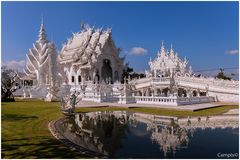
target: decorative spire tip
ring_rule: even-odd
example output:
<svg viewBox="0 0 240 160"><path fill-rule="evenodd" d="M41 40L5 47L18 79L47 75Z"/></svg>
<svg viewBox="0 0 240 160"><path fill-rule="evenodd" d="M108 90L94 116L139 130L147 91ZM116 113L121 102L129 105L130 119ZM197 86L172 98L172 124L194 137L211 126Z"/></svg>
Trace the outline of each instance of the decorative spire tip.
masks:
<svg viewBox="0 0 240 160"><path fill-rule="evenodd" d="M42 13L41 18L41 25L44 25L44 17Z"/></svg>

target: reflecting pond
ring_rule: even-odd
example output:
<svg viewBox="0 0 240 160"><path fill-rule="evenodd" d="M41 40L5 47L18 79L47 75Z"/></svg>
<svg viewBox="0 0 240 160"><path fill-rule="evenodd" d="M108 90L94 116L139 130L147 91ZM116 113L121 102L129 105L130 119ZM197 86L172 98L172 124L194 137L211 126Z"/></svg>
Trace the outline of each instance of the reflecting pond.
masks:
<svg viewBox="0 0 240 160"><path fill-rule="evenodd" d="M103 112L96 112L77 114L74 117L62 119L58 124L58 131L66 138L70 141L82 147L91 151L105 155L111 158L226 158L227 154L231 158L238 158L239 144L238 118L234 118L227 116L225 118L219 117L184 118L179 119L174 117L168 117L121 111L107 111Z"/></svg>

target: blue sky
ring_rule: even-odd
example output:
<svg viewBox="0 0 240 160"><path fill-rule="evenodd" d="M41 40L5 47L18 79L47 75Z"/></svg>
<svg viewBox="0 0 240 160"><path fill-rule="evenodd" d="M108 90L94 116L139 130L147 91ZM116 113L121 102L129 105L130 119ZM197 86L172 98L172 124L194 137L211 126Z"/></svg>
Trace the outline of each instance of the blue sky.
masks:
<svg viewBox="0 0 240 160"><path fill-rule="evenodd" d="M143 71L148 68L148 62L150 57L154 58L157 52L160 48L161 41L164 40L166 47L170 49L171 42L174 48L182 58L186 56L189 60L194 70L201 70L219 68L238 67L239 47L239 14L238 2L2 2L2 45L1 50L2 58L2 62L25 60L25 55L37 39L39 29L41 21L41 15L44 15L44 19L45 27L49 40L53 40L57 46L58 50L61 50L62 43L72 36L72 33L80 31L80 23L83 19L84 22L97 27L112 27L113 36L116 46L122 48L127 57L126 62L129 61L131 66L137 71ZM137 55L130 54L134 47L141 48Z"/></svg>

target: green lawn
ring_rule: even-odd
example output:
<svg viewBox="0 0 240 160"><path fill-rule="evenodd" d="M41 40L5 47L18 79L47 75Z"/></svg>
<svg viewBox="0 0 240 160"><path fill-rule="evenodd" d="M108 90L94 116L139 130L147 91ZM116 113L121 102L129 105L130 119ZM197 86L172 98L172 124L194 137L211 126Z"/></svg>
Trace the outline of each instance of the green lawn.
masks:
<svg viewBox="0 0 240 160"><path fill-rule="evenodd" d="M138 112L142 113L159 115L172 116L180 117L197 116L209 116L218 115L227 112L228 110L238 108L237 104L233 106L224 106L213 108L206 109L193 112L191 111L187 111L172 109L149 108L129 108L111 107L93 108L77 108L76 112L88 112L99 111L103 111L107 110L109 111L120 110L124 110L132 112Z"/></svg>
<svg viewBox="0 0 240 160"><path fill-rule="evenodd" d="M21 100L16 102L10 102L2 103L2 158L70 158L74 157L79 158L84 157L73 151L71 151L63 145L58 141L54 139L48 129L48 123L52 120L63 117L59 111L57 103L53 103L40 101L25 101Z"/></svg>
<svg viewBox="0 0 240 160"><path fill-rule="evenodd" d="M48 129L48 123L52 120L54 120L64 116L60 112L58 107L59 103L54 102L46 102L38 100L18 100L15 102L8 102L2 103L2 158L82 158L86 155L81 155L74 151L72 151L56 140L52 136ZM153 114L175 116L183 117L184 116L195 116L214 115L221 114L229 110L229 109L238 108L238 106L225 106L221 107L192 112L188 111L181 111L164 109L148 108L116 108L112 107L96 108L78 108L77 111L78 112L102 111L107 110L126 110L135 112L139 112Z"/></svg>

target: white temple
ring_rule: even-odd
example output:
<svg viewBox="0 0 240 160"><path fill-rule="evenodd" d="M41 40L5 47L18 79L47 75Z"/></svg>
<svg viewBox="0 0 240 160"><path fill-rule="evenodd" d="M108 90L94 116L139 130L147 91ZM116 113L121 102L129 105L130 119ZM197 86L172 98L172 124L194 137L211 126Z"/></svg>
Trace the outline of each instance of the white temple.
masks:
<svg viewBox="0 0 240 160"><path fill-rule="evenodd" d="M213 102L217 101L238 103L239 92L238 91L239 85L238 81L201 77L196 77L193 73L192 68L188 63L187 58L181 59L171 46L169 54L162 41L161 49L157 53L156 59L149 61L149 69L146 73L146 78L130 79L130 77L122 77L123 71L126 67L124 64L124 58L119 58L119 49L117 49L112 38L112 29L105 30L92 27L82 24L80 32L74 33L72 37L64 44L58 55L54 43L48 41L45 33L43 21L40 28L38 40L33 44L33 48L29 50L26 61L25 78L21 92L23 97L42 98L48 101L56 101L63 96L74 91L79 91L81 96L81 100L85 101L102 102L110 102L124 104L128 103L149 104L177 106L182 105ZM33 81L28 86L25 82L31 80ZM124 78L124 84L120 83Z"/></svg>
<svg viewBox="0 0 240 160"><path fill-rule="evenodd" d="M104 30L92 28L88 26L83 26L82 31L78 33L74 33L72 38L68 39L67 43L63 45L62 49L58 57L58 61L63 67L67 77L67 84L71 85L75 85L84 84L85 81L92 81L98 83L100 82L111 83L118 81L120 81L123 70L124 65L123 64L123 59L119 58L119 52L114 43L112 39L111 33L111 29Z"/></svg>

